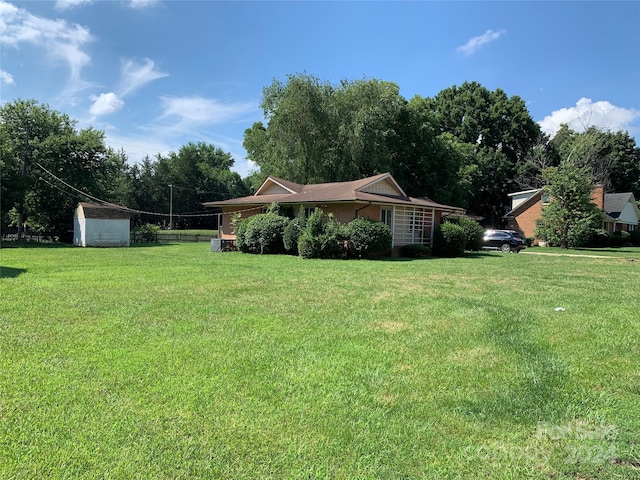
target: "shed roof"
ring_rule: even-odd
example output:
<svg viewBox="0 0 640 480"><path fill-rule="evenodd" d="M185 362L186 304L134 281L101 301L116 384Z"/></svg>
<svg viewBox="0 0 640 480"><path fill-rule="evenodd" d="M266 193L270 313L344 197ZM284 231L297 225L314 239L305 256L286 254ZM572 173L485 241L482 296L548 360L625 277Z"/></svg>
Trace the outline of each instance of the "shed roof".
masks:
<svg viewBox="0 0 640 480"><path fill-rule="evenodd" d="M76 216L79 218L102 219L119 220L117 219L130 220L130 213L122 208L114 206L109 206L89 203L87 202L80 202L76 209Z"/></svg>

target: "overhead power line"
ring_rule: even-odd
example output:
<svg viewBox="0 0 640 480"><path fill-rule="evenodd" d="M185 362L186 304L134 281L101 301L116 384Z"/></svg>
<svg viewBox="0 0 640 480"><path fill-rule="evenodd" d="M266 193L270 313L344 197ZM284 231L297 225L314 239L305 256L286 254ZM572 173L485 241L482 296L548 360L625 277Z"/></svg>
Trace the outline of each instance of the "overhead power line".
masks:
<svg viewBox="0 0 640 480"><path fill-rule="evenodd" d="M112 203L101 199L79 189L60 178L48 170L38 162L34 162L41 170L60 183L70 189L78 193L75 194L71 194L52 184L45 179L41 177L43 181L71 197L85 198L102 205L109 206L113 208L133 213L155 216L168 217L171 215L167 213L150 212L131 208L125 206ZM219 213L204 213L200 214L194 213L189 213L185 214L180 213L172 215L179 217L200 217L217 216Z"/></svg>

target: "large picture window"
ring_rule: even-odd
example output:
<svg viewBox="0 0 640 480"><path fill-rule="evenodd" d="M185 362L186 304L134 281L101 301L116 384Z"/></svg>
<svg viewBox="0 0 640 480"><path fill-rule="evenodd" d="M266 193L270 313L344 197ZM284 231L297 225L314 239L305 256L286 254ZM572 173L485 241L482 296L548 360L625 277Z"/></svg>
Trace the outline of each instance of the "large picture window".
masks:
<svg viewBox="0 0 640 480"><path fill-rule="evenodd" d="M398 246L410 244L419 244L430 245L431 241L431 233L433 226L433 214L431 210L427 209L414 207L396 206L394 210L393 226L394 246Z"/></svg>

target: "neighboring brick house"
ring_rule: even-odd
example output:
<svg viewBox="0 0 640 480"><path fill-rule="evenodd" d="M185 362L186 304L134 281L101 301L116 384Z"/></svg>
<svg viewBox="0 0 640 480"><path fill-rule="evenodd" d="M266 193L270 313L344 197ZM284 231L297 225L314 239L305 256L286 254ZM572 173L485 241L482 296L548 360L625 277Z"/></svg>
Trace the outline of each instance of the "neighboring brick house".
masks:
<svg viewBox="0 0 640 480"><path fill-rule="evenodd" d="M637 229L640 222L640 211L633 194L629 192L625 193L605 194L603 186L597 185L591 193L591 200L603 213L603 223L602 227L610 233L621 230L630 231ZM541 189L534 189L509 194L512 200L511 210L504 216L510 229L516 230L526 237L531 238L535 237L535 231L544 207L549 201L548 195Z"/></svg>
<svg viewBox="0 0 640 480"><path fill-rule="evenodd" d="M267 178L254 195L222 201L205 202L203 206L211 208L221 208L220 235L222 239L235 239L231 226L231 215L238 212L244 218L263 212L273 203L279 203L282 212L292 217L296 215L302 206L308 214L317 207L334 216L337 221L345 224L358 217L368 218L386 223L391 228L393 235L393 248L408 244L432 245L434 226L440 223L443 217L454 214L461 215L465 213L462 208L437 203L425 197L421 198L408 197L389 172L355 181L302 185L271 176Z"/></svg>

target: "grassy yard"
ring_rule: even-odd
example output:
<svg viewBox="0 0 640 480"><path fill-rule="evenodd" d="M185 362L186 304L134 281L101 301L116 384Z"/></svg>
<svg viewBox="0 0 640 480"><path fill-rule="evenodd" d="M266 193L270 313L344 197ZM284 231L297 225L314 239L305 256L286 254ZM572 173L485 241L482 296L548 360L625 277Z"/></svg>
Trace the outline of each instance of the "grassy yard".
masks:
<svg viewBox="0 0 640 480"><path fill-rule="evenodd" d="M198 243L109 249L86 249L66 247L1 248L0 262L0 478L254 478L599 479L640 478L640 248L602 258L480 253L457 259L333 261L209 252L208 245Z"/></svg>

